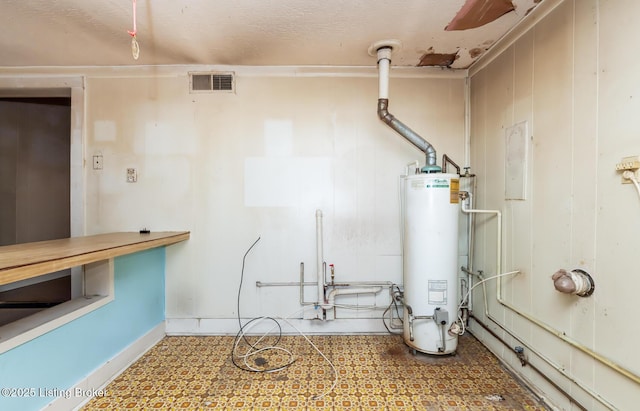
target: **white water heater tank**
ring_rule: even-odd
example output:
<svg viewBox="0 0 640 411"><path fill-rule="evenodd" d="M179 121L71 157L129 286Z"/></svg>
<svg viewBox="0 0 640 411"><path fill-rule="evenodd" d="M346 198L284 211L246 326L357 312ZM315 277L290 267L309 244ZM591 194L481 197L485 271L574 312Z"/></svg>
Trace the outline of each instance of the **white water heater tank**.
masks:
<svg viewBox="0 0 640 411"><path fill-rule="evenodd" d="M406 344L415 350L426 353L439 355L453 353L457 349L458 335L449 333L449 328L457 319L458 295L458 225L460 209L459 190L459 178L457 174L436 173L411 175L403 177L404 190L403 209L403 251L404 319L403 337Z"/></svg>

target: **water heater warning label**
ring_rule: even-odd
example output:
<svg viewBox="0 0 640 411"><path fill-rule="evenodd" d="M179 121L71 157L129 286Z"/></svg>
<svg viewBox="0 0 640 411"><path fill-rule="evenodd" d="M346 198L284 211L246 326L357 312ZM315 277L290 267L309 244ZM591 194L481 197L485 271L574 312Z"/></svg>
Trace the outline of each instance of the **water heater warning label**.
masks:
<svg viewBox="0 0 640 411"><path fill-rule="evenodd" d="M450 203L453 204L458 204L459 202L459 180L457 179L451 179L450 192Z"/></svg>
<svg viewBox="0 0 640 411"><path fill-rule="evenodd" d="M447 304L447 298L448 280L428 280L428 304Z"/></svg>

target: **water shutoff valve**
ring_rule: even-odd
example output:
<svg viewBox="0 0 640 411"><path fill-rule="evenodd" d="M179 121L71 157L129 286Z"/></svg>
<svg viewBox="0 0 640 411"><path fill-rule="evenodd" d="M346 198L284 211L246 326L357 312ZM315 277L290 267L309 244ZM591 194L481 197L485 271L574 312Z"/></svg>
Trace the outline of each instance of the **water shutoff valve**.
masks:
<svg viewBox="0 0 640 411"><path fill-rule="evenodd" d="M527 360L524 352L524 348L520 346L516 346L515 348L514 346L514 352L515 352L523 367L527 364Z"/></svg>

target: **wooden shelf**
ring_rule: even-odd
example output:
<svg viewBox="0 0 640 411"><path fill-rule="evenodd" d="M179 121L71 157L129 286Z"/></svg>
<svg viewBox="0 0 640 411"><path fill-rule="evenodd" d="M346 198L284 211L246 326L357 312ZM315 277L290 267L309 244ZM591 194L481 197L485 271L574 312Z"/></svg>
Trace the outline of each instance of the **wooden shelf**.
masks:
<svg viewBox="0 0 640 411"><path fill-rule="evenodd" d="M6 284L31 278L69 268L128 254L153 248L172 244L187 240L190 236L190 232L158 232L146 234L142 234L135 232L119 232L103 234L5 246L0 247L0 285Z"/></svg>

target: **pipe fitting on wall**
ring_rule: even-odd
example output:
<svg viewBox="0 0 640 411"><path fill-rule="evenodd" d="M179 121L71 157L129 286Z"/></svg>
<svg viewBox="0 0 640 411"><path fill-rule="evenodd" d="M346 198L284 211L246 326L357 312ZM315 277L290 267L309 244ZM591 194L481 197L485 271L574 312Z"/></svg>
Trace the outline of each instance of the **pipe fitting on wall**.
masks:
<svg viewBox="0 0 640 411"><path fill-rule="evenodd" d="M568 294L573 294L582 297L588 297L594 292L595 284L591 276L586 272L580 269L575 269L568 272L563 269L561 269L552 275L552 279L554 282L554 286L557 291Z"/></svg>

